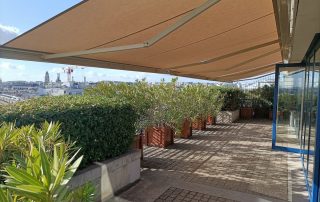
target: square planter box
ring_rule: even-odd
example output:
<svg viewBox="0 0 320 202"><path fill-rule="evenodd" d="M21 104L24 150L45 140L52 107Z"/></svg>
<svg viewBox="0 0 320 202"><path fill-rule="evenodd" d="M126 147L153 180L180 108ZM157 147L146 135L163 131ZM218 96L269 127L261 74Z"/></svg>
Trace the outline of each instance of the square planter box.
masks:
<svg viewBox="0 0 320 202"><path fill-rule="evenodd" d="M240 112L239 108L238 110L230 111L223 111L219 112L216 118L216 123L223 124L233 123L234 122L239 119Z"/></svg>
<svg viewBox="0 0 320 202"><path fill-rule="evenodd" d="M191 121L189 119L185 119L185 122L184 120L180 136L182 138L190 138L192 136L192 132Z"/></svg>
<svg viewBox="0 0 320 202"><path fill-rule="evenodd" d="M240 111L240 118L243 119L252 119L253 117L254 111L252 107L243 107L245 108L241 108Z"/></svg>
<svg viewBox="0 0 320 202"><path fill-rule="evenodd" d="M206 124L209 125L215 125L216 123L216 118L213 116L209 115L207 118L207 120Z"/></svg>
<svg viewBox="0 0 320 202"><path fill-rule="evenodd" d="M192 125L192 129L197 130L205 130L206 128L206 120L201 118L197 118L197 119L193 121Z"/></svg>
<svg viewBox="0 0 320 202"><path fill-rule="evenodd" d="M134 150L127 153L111 159L101 162L97 162L93 165L79 171L78 170L67 185L72 189L83 185L86 183L91 182L96 188L96 201L100 201L104 202L111 198L116 194L127 188L133 184L140 179L140 150Z"/></svg>
<svg viewBox="0 0 320 202"><path fill-rule="evenodd" d="M173 129L168 126L160 126L158 127L149 127L145 130L145 134L146 142L147 146L152 146L157 147L164 148L174 143L174 133Z"/></svg>

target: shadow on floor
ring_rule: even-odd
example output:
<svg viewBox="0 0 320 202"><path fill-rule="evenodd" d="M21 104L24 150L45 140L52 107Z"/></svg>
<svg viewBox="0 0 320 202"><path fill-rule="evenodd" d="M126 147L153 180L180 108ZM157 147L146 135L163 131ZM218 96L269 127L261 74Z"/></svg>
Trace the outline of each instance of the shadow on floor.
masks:
<svg viewBox="0 0 320 202"><path fill-rule="evenodd" d="M142 177L148 173L149 179L160 180L163 184L170 183L162 179L158 179L158 173L165 173L169 181L179 181L196 185L202 185L208 187L214 187L273 198L275 201L279 200L288 201L288 153L271 151L271 121L258 120L257 122L247 121L242 121L232 124L220 124L213 126L208 126L207 131L194 131L193 136L189 139L175 139L175 144L170 146L166 149L147 147L144 148L144 159L142 163L143 172ZM152 187L152 181L147 183L140 182L142 187ZM154 192L160 194L166 190L161 189Z"/></svg>

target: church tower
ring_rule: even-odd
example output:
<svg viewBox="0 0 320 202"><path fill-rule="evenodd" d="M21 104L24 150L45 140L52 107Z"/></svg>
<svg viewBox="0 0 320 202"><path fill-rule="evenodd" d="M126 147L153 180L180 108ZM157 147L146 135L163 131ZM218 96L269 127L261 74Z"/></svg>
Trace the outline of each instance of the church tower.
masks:
<svg viewBox="0 0 320 202"><path fill-rule="evenodd" d="M47 84L49 84L50 80L48 71L46 71L45 75L45 79L44 83Z"/></svg>

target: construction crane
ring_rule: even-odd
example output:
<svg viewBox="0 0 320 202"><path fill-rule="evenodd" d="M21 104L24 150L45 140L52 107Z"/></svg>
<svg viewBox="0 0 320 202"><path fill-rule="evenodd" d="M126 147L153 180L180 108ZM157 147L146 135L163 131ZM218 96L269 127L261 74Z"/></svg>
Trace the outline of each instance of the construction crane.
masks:
<svg viewBox="0 0 320 202"><path fill-rule="evenodd" d="M64 73L68 74L67 75L67 81L70 82L72 81L72 75L75 69L84 69L83 67L73 66L68 66L63 68Z"/></svg>

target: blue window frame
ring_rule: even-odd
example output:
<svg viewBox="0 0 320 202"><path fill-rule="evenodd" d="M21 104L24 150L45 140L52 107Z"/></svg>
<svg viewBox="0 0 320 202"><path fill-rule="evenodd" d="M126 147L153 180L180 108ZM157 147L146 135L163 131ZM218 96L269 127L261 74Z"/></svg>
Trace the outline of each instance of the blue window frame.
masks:
<svg viewBox="0 0 320 202"><path fill-rule="evenodd" d="M291 64L280 64L276 65L274 97L272 140L272 149L282 151L299 153L301 157L302 166L305 174L306 184L309 194L310 201L315 202L320 202L319 191L320 147L320 117L320 98L320 69L320 34L316 34L302 62Z"/></svg>

